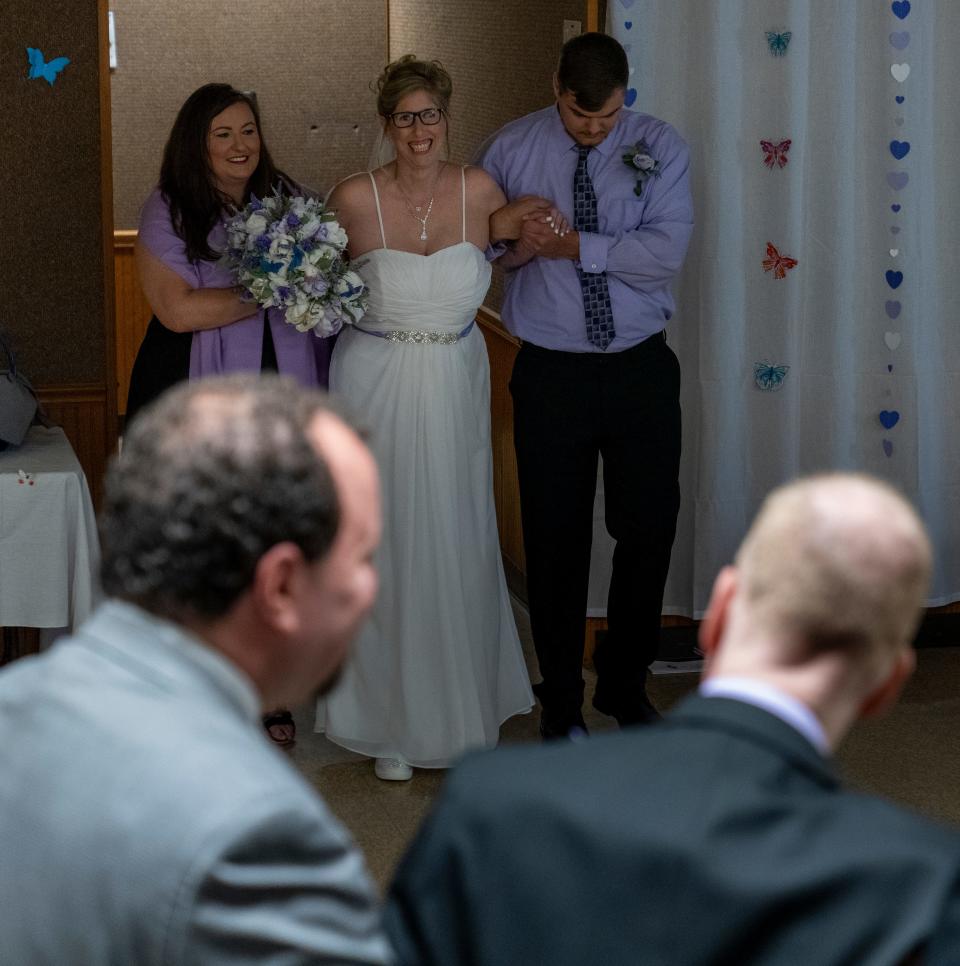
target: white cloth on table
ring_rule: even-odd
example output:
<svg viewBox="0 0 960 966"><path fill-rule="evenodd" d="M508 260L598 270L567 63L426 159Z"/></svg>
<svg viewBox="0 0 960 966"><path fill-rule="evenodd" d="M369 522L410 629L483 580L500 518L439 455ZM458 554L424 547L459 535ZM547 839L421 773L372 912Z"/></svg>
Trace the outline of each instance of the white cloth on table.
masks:
<svg viewBox="0 0 960 966"><path fill-rule="evenodd" d="M99 544L91 498L84 473L62 429L33 426L21 446L0 452L0 627L75 628L87 617L98 599Z"/></svg>

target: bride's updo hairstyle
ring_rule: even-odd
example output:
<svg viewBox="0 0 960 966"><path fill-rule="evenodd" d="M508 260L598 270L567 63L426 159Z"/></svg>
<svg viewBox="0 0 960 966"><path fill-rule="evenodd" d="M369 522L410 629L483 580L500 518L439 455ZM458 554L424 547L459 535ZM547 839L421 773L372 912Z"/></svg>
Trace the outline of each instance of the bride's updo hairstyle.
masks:
<svg viewBox="0 0 960 966"><path fill-rule="evenodd" d="M444 114L448 115L449 103L452 92L452 80L442 64L437 61L424 61L411 54L407 54L386 66L376 83L378 113L385 119L395 112L398 104L406 95L419 91L424 91L434 98Z"/></svg>

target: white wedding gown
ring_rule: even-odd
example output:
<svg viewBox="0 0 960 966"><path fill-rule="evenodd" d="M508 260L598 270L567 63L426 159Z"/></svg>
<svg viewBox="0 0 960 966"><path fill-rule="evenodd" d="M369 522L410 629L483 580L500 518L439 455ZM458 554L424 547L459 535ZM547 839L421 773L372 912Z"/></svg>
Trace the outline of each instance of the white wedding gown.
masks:
<svg viewBox="0 0 960 966"><path fill-rule="evenodd" d="M347 325L339 336L331 363L330 386L370 431L370 442L381 471L384 529L379 555L380 589L377 601L336 689L318 703L316 727L339 745L372 757L399 757L418 767L446 767L466 749L496 745L501 722L532 707L533 699L503 574L492 490L489 367L484 338L472 321L490 283L490 268L482 252L466 239L463 203L463 240L427 256L387 248L376 185L371 176L384 248L372 250L353 264L370 289L369 306L358 331Z"/></svg>

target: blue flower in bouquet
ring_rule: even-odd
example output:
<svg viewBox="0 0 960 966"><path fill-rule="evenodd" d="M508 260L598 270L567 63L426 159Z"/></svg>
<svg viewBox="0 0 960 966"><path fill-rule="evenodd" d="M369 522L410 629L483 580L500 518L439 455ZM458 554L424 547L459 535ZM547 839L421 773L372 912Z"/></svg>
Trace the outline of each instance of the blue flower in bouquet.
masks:
<svg viewBox="0 0 960 966"><path fill-rule="evenodd" d="M316 199L285 196L276 188L272 195L263 199L252 197L250 203L226 222L228 246L221 260L233 271L238 283L250 297L264 308L283 307L285 321L302 331L312 331L319 336L331 335L347 324L358 321L366 310L368 295L364 282L350 269L345 253L347 238L334 213L328 210Z"/></svg>

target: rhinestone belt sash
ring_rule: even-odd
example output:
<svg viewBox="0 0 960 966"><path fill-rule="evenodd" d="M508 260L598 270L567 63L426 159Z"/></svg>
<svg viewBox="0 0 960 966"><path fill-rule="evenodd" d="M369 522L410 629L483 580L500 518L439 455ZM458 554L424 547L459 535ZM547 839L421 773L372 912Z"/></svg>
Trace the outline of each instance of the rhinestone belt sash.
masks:
<svg viewBox="0 0 960 966"><path fill-rule="evenodd" d="M411 330L403 329L380 332L366 329L354 324L354 330L399 344L436 345L449 345L454 344L467 336L475 324L473 319L469 324L459 332L455 333L433 332L421 330Z"/></svg>

